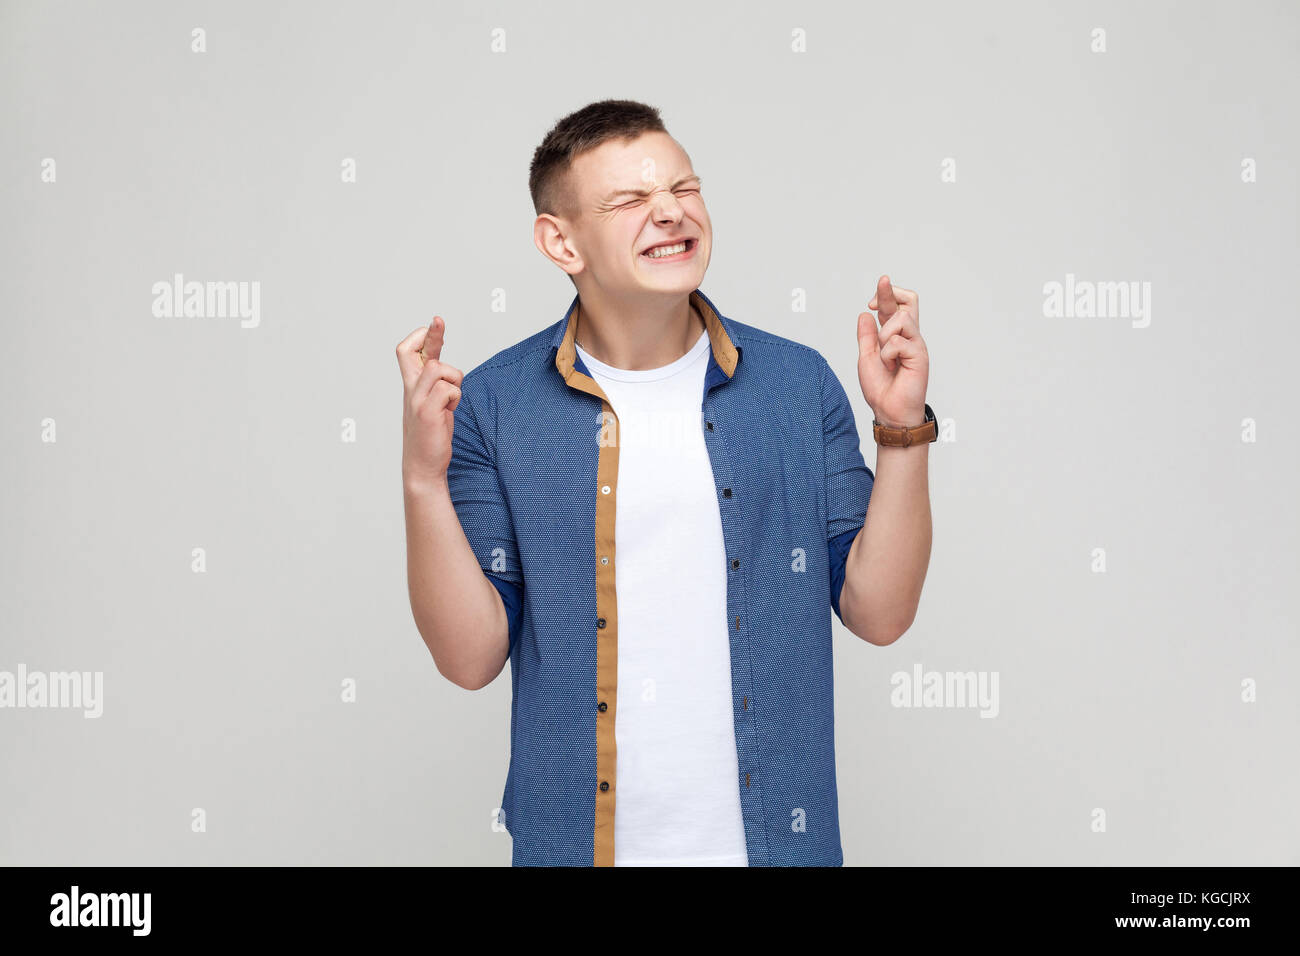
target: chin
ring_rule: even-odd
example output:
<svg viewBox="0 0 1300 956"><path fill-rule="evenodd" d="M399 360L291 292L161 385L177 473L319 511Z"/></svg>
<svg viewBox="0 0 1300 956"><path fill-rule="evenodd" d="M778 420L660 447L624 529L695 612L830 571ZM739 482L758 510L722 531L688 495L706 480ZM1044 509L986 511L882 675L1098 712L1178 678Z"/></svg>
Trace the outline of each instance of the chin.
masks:
<svg viewBox="0 0 1300 956"><path fill-rule="evenodd" d="M645 290L674 295L686 295L699 288L703 281L705 269L699 268L673 270L671 274L653 275L638 274L635 278L638 286Z"/></svg>
<svg viewBox="0 0 1300 956"><path fill-rule="evenodd" d="M703 275L696 270L681 270L670 276L654 276L650 277L642 276L638 277L642 286L667 291L672 290L691 291L697 288Z"/></svg>

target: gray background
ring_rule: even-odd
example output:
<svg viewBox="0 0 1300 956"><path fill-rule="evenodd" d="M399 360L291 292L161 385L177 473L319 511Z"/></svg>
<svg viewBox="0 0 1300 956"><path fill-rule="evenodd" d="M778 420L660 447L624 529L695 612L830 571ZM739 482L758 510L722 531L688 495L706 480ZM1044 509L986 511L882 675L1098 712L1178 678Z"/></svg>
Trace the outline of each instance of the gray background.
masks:
<svg viewBox="0 0 1300 956"><path fill-rule="evenodd" d="M13 864L509 864L511 837L490 827L508 768L509 671L478 693L441 679L411 620L406 589L400 465L401 384L393 346L438 311L449 323L445 359L465 370L562 316L573 287L532 245L526 167L554 120L595 99L627 96L655 104L703 177L716 243L704 289L727 315L819 348L847 386L871 465L870 414L857 385L854 325L882 272L921 295L921 328L932 356L929 401L957 438L931 447L934 552L916 624L892 647L870 647L835 622L839 788L846 864L1300 864L1296 596L1297 97L1300 18L1293 3L708 3L651 12L644 4L25 3L0 6L0 306L4 336L0 356L0 669L104 671L104 716L94 721L68 710L0 710L0 861ZM924 668L999 672L1001 714L892 708L890 674ZM178 272L192 279L262 282L261 321L154 318L151 285ZM1152 321L1044 317L1043 285L1066 277L1152 283ZM190 29L206 28L208 52L190 52ZM358 182L339 181L344 157L357 159ZM40 182L43 158L57 160L57 183ZM194 547L207 549L207 573L190 571ZM190 832L192 808L207 811L207 832ZM1244 157L1258 163L1258 183L1240 181ZM57 444L39 439L44 418L57 420ZM357 703L339 701L345 678L358 681ZM1091 572L1094 547L1106 548L1108 572ZM791 52L792 30L807 30L807 53ZM357 442L340 441L342 419L356 419ZM1258 702L1241 702L1245 678L1258 680ZM1095 27L1106 29L1107 53L1090 52ZM1092 808L1106 810L1106 833L1091 832ZM1241 441L1242 419L1258 422L1258 441ZM794 288L807 290L808 311L791 311ZM940 181L944 158L956 160L957 182ZM506 290L507 311L491 311L492 290Z"/></svg>

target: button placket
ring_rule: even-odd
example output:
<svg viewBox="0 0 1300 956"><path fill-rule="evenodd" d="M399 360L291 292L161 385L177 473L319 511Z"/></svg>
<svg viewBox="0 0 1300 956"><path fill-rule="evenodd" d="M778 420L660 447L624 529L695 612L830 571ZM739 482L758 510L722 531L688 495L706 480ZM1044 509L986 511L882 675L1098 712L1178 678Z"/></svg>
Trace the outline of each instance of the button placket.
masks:
<svg viewBox="0 0 1300 956"><path fill-rule="evenodd" d="M596 684L595 689L597 795L593 852L595 866L614 866L614 845L617 760L615 726L617 707L617 608L615 567L616 487L618 464L618 420L609 401L601 393L601 428L598 452L596 482L594 562L596 585Z"/></svg>

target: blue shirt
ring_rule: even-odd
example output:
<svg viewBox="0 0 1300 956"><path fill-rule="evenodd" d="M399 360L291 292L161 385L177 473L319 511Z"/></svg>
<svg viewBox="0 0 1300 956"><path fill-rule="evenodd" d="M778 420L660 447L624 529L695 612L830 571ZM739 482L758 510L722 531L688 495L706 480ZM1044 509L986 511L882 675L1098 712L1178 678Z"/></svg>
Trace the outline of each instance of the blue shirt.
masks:
<svg viewBox="0 0 1300 956"><path fill-rule="evenodd" d="M576 295L561 321L500 352L464 375L455 418L448 482L459 521L486 575L501 593L509 622L511 679L511 753L501 809L513 842L512 865L613 865L617 794L617 617L615 520L618 480L617 418L606 396L582 363L573 344L582 309ZM690 298L703 317L711 346L699 417L716 486L726 554L727 612L739 794L750 866L842 866L835 764L831 612L837 614L849 546L864 524L874 477L864 461L846 392L822 355L809 347L725 317L699 289Z"/></svg>

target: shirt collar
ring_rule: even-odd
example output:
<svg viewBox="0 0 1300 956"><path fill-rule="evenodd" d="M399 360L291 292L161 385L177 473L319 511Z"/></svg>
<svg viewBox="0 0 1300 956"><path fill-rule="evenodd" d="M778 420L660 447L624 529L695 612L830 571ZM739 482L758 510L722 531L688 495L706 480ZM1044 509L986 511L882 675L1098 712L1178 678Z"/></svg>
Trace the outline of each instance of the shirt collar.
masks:
<svg viewBox="0 0 1300 956"><path fill-rule="evenodd" d="M728 381L733 376L740 361L743 349L735 343L734 326L699 289L690 293L690 299L704 319L710 343L710 370L717 367ZM580 297L576 294L562 321L558 323L550 346L556 350L555 363L557 369L567 383L575 373L575 366L578 362L575 344L578 317L580 313ZM576 374L584 374L580 366Z"/></svg>

